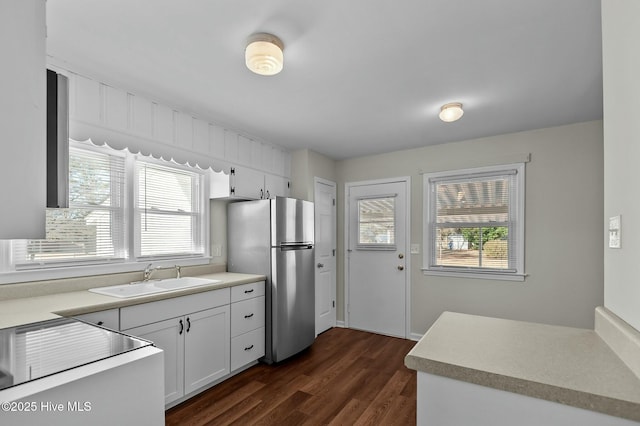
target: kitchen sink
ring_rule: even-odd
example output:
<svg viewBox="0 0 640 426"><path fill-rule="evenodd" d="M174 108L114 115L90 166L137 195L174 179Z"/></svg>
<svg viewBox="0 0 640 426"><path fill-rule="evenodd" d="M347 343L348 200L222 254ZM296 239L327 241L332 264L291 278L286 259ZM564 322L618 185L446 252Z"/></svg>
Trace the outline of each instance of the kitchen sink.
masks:
<svg viewBox="0 0 640 426"><path fill-rule="evenodd" d="M219 283L222 281L216 280L193 277L183 277L181 278L165 279L154 282L155 287L167 290L172 290L188 288L195 287L203 285Z"/></svg>
<svg viewBox="0 0 640 426"><path fill-rule="evenodd" d="M221 280L216 280L193 277L183 277L181 278L174 278L158 280L142 281L119 285L94 288L88 290L91 292L114 297L123 298L128 298L166 292L205 285L219 283Z"/></svg>

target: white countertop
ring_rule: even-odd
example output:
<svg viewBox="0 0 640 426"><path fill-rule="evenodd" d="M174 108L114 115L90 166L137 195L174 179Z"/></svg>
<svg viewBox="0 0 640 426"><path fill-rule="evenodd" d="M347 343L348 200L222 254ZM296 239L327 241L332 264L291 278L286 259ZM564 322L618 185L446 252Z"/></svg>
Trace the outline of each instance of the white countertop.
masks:
<svg viewBox="0 0 640 426"><path fill-rule="evenodd" d="M61 316L71 316L165 299L244 284L264 280L266 276L260 275L220 272L200 275L198 277L220 280L220 283L137 297L125 298L119 298L97 294L84 290L66 292L37 296L8 299L0 301L0 328L10 327L57 318ZM101 285L96 283L95 288Z"/></svg>
<svg viewBox="0 0 640 426"><path fill-rule="evenodd" d="M640 380L600 337L594 330L555 326L446 312L445 311L405 358L405 366L412 369L503 390L634 420L640 421Z"/></svg>

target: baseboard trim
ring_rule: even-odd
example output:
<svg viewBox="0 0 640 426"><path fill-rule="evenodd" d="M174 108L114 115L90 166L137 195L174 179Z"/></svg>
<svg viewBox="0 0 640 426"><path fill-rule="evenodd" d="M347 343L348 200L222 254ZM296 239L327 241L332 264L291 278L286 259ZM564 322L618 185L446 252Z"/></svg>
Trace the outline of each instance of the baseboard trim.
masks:
<svg viewBox="0 0 640 426"><path fill-rule="evenodd" d="M423 334L415 333L410 333L409 337L407 337L411 340L415 341L419 341L423 336Z"/></svg>
<svg viewBox="0 0 640 426"><path fill-rule="evenodd" d="M346 328L345 322L343 321L336 321L336 325L334 326L341 328Z"/></svg>

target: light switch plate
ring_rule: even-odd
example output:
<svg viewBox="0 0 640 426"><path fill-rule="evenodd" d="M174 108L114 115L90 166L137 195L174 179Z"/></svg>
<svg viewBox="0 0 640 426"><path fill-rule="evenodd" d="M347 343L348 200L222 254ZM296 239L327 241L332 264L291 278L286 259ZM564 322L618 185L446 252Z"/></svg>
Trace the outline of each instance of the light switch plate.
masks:
<svg viewBox="0 0 640 426"><path fill-rule="evenodd" d="M222 256L222 249L221 245L217 244L214 244L212 247L212 256L214 257L218 257Z"/></svg>
<svg viewBox="0 0 640 426"><path fill-rule="evenodd" d="M621 218L619 214L618 216L610 217L609 220L609 248L621 248Z"/></svg>
<svg viewBox="0 0 640 426"><path fill-rule="evenodd" d="M410 253L413 254L419 254L420 252L420 244L411 244L410 249Z"/></svg>

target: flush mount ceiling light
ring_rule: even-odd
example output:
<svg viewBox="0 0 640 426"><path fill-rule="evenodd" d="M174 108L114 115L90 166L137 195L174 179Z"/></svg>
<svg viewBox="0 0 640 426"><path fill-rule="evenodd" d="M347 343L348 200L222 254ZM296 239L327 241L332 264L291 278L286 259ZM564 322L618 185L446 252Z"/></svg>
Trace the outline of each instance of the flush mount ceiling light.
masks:
<svg viewBox="0 0 640 426"><path fill-rule="evenodd" d="M258 33L249 37L245 52L245 59L247 68L256 74L268 76L278 74L283 68L283 43L279 38L273 35L265 33Z"/></svg>
<svg viewBox="0 0 640 426"><path fill-rule="evenodd" d="M442 106L439 115L440 119L445 122L453 122L459 119L463 116L464 112L462 108L462 103L448 103Z"/></svg>

